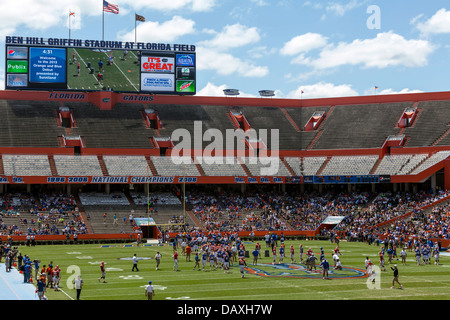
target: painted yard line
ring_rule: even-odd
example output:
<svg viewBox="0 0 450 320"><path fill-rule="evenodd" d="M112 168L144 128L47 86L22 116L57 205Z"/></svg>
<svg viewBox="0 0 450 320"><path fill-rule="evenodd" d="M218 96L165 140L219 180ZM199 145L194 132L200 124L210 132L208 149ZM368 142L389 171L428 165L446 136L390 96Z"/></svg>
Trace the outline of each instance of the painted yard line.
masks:
<svg viewBox="0 0 450 320"><path fill-rule="evenodd" d="M59 288L59 292L60 291L63 293L72 300L74 300L74 298L73 298L69 295L63 290Z"/></svg>
<svg viewBox="0 0 450 320"><path fill-rule="evenodd" d="M118 63L113 63L123 75L133 87L136 91L139 91L136 87L131 81L125 74L117 64ZM109 57L107 53L103 53L108 57Z"/></svg>
<svg viewBox="0 0 450 320"><path fill-rule="evenodd" d="M73 50L77 53L75 54L78 55L85 66L87 67L87 63L85 62L81 56L77 51L76 49ZM97 82L97 79L95 75L96 74L92 74L92 75Z"/></svg>

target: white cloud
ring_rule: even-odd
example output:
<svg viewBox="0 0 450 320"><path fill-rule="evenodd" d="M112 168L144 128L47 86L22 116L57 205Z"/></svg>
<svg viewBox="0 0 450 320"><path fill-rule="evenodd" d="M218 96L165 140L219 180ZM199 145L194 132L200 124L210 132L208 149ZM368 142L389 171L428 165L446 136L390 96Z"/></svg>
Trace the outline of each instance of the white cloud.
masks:
<svg viewBox="0 0 450 320"><path fill-rule="evenodd" d="M323 81L315 84L301 86L294 91L292 91L287 94L287 98L299 99L300 98L323 98L334 97L355 96L359 95L357 91L353 89L351 85L346 84L336 85L332 83L327 83ZM301 91L305 91L302 96Z"/></svg>
<svg viewBox="0 0 450 320"><path fill-rule="evenodd" d="M45 30L63 25L67 27L69 10L75 11L78 19L73 21L72 29L77 29L81 28L81 15L101 15L101 6L96 2L89 0L62 0L58 1L48 0L42 0L38 1L30 0L16 0L12 1L0 1L0 35L13 34L20 28L28 28L40 30Z"/></svg>
<svg viewBox="0 0 450 320"><path fill-rule="evenodd" d="M147 21L139 24L136 31L137 35L137 40L140 42L171 42L185 35L194 33L195 29L194 27L195 23L193 20L185 19L179 16L174 16L172 19L161 23L151 21ZM135 29L128 32L121 31L117 35L118 39L125 41L134 41L135 37Z"/></svg>
<svg viewBox="0 0 450 320"><path fill-rule="evenodd" d="M315 59L308 59L304 58L296 63L306 64L317 69L323 69L336 67L344 65L361 65L365 68L383 68L395 66L418 67L425 66L428 62L427 57L436 49L430 42L423 40L406 40L403 36L390 32L379 33L374 39L357 39L350 43L342 42L336 45L332 44L326 46L320 53L319 57Z"/></svg>
<svg viewBox="0 0 450 320"><path fill-rule="evenodd" d="M334 2L329 3L326 7L327 12L330 12L336 15L341 17L345 15L345 13L364 4L367 1L360 2L357 0L351 0L351 1L345 4Z"/></svg>
<svg viewBox="0 0 450 320"><path fill-rule="evenodd" d="M258 66L249 61L245 61L230 54L212 49L199 46L196 47L197 57L197 70L214 70L220 75L226 75L237 74L246 77L263 77L267 75L269 71L267 67L263 66Z"/></svg>
<svg viewBox="0 0 450 320"><path fill-rule="evenodd" d="M215 48L222 50L233 48L241 47L251 43L255 43L259 41L260 37L258 29L255 27L249 27L239 24L228 25L223 28L222 32L216 34L213 39L199 42L198 45L206 47Z"/></svg>
<svg viewBox="0 0 450 320"><path fill-rule="evenodd" d="M5 89L5 85L4 70L0 70L0 90L4 90Z"/></svg>
<svg viewBox="0 0 450 320"><path fill-rule="evenodd" d="M206 86L195 94L198 96L214 96L221 97L225 96L223 90L225 89L229 89L229 88L226 84L220 85L218 86L212 83L208 82ZM254 95L245 93L240 91L239 97L257 97Z"/></svg>
<svg viewBox="0 0 450 320"><path fill-rule="evenodd" d="M0 35L12 35L20 29L27 28L38 30L45 30L63 26L67 27L69 10L76 11L76 18L72 20L72 29L82 29L82 18L85 16L100 16L102 12L101 2L89 0L25 0L4 1L0 1ZM141 9L149 9L168 12L176 10L187 10L195 12L205 12L211 10L216 4L218 0L173 0L169 1L153 0L117 0L111 2L118 5L121 14L129 13Z"/></svg>
<svg viewBox="0 0 450 320"><path fill-rule="evenodd" d="M281 55L293 55L301 53L308 52L315 49L323 47L327 44L327 38L317 33L305 33L307 34L300 35L293 38L284 44L284 45L280 50Z"/></svg>
<svg viewBox="0 0 450 320"><path fill-rule="evenodd" d="M435 34L450 33L450 11L447 11L444 7L435 13L432 17L424 22L418 22L417 27L423 35ZM418 16L410 22L414 23L422 16Z"/></svg>
<svg viewBox="0 0 450 320"><path fill-rule="evenodd" d="M326 4L322 3L318 1L307 1L302 4L306 6L310 7L316 10L320 10L325 9L327 14L328 13L332 14L339 17L344 16L348 11L352 10L361 6L368 2L367 0L360 1L356 0L350 0L349 2L345 3L333 1ZM326 18L326 14L323 14L321 19L323 20Z"/></svg>
<svg viewBox="0 0 450 320"><path fill-rule="evenodd" d="M395 90L391 88L387 88L389 89L384 89L376 93L381 95L394 94L401 94L416 93L420 93L424 91L421 91L421 90L405 88L399 91ZM368 95L374 94L373 89L369 90L367 90L366 89L365 94Z"/></svg>
<svg viewBox="0 0 450 320"><path fill-rule="evenodd" d="M220 75L229 75L236 74L245 77L263 77L267 75L269 71L266 66L259 66L250 60L251 52L249 58L244 60L235 56L227 51L245 46L249 44L256 43L260 40L259 30L254 27L248 27L237 23L237 24L225 26L221 32L217 32L212 39L198 42L196 45L197 59L197 70L214 70ZM213 34L210 30L208 34Z"/></svg>
<svg viewBox="0 0 450 320"><path fill-rule="evenodd" d="M172 0L168 1L154 0L115 0L120 7L120 4L125 4L137 10L146 9L151 9L160 11L167 12L178 10L191 10L195 12L203 12L211 10L216 4L217 0Z"/></svg>

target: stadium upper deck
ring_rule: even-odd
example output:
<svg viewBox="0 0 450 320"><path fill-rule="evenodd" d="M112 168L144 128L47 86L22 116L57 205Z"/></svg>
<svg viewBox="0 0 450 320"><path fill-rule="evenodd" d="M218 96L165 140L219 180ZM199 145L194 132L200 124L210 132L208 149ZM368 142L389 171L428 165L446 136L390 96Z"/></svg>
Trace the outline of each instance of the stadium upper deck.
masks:
<svg viewBox="0 0 450 320"><path fill-rule="evenodd" d="M317 183L336 182L322 177L356 176L360 178L337 181L346 183L359 182L380 182L380 178L394 183L423 182L431 176L436 184L435 173L443 170L445 187L450 187L449 154L450 92L357 97L297 100L292 99L178 96L166 96L135 94L121 94L109 91L87 92L39 92L1 91L0 96L0 175L3 183L43 184L48 183L181 183L183 175L190 178L189 182L204 183ZM207 164L199 157L205 149L211 149L211 139L205 139L205 132L219 133L226 138L229 131L234 132L238 127L246 131L251 128L256 129L256 138L244 138L244 150L242 155L234 149L222 159L233 159L221 165ZM272 150L275 140L271 133L278 129L279 153L275 172L267 174L262 173L268 162L258 161L251 163L250 159L266 150ZM174 134L180 129L191 138L185 163L175 164L169 157L180 140L174 139ZM215 150L217 156L221 149L228 150L224 139ZM198 142L194 139L199 132L202 139ZM261 133L267 129L267 137ZM262 179L266 174L271 179Z"/></svg>

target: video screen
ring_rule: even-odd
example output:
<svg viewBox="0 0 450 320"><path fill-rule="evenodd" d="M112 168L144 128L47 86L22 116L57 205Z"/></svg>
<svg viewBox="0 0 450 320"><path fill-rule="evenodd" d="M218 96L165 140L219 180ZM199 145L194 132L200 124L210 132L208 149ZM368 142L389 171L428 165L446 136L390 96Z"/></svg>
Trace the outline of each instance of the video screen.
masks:
<svg viewBox="0 0 450 320"><path fill-rule="evenodd" d="M107 49L21 45L6 45L6 62L5 69L6 89L38 89L84 91L92 91L107 90L119 92L191 95L196 93L196 53L161 52L142 50Z"/></svg>

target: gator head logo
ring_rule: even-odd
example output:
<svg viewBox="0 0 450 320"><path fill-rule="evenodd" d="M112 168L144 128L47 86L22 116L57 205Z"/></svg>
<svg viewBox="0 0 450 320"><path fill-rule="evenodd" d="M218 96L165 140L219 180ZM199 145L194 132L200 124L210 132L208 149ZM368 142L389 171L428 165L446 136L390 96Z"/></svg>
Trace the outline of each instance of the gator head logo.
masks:
<svg viewBox="0 0 450 320"><path fill-rule="evenodd" d="M255 266L249 265L245 269L247 273L265 277L280 277L299 278L318 279L322 279L322 271L318 266L316 270L309 271L304 265L298 264L259 264ZM367 277L365 270L348 267L343 267L342 270L334 270L330 266L329 274L329 278L336 279L350 279L363 278Z"/></svg>

